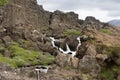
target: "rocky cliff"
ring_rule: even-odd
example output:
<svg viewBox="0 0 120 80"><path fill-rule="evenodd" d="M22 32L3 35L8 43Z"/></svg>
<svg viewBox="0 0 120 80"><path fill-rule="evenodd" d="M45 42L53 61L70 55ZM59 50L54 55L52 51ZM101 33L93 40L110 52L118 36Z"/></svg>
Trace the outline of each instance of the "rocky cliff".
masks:
<svg viewBox="0 0 120 80"><path fill-rule="evenodd" d="M10 0L8 1L10 2L3 6L0 6L0 79L3 80L37 80L35 79L42 80L120 80L120 42L120 29L119 27L115 27L107 23L105 23L101 22L93 17L89 16L84 20L78 19L78 14L71 12L65 13L61 11L57 10L53 12L45 11L41 5L38 5L36 0Z"/></svg>

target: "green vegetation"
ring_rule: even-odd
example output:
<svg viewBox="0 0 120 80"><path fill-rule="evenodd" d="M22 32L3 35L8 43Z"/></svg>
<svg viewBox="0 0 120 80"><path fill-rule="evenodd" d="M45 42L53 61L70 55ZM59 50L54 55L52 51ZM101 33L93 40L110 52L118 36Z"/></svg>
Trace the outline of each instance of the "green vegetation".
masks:
<svg viewBox="0 0 120 80"><path fill-rule="evenodd" d="M118 75L120 68L120 67L114 64L114 63L109 65L107 64L105 68L105 64L101 64L104 65L104 68L102 68L101 72L100 76L101 74L102 80L116 80L115 77L117 73ZM108 46L103 44L99 44L98 46L97 44L97 52L102 54L106 54L110 56L114 56L113 57L115 56L119 58L120 58L120 46L119 45L117 46ZM111 63L111 62L110 61L110 63Z"/></svg>
<svg viewBox="0 0 120 80"><path fill-rule="evenodd" d="M15 68L24 66L29 65L31 66L36 65L40 65L38 64L43 65L47 65L53 63L55 58L53 56L49 55L43 55L43 53L38 51L28 50L21 47L18 43L14 42L13 41L12 45L11 45L7 48L11 53L12 51L13 57L12 58L8 58L3 56L4 55L0 55L0 62L9 64L10 66L15 67Z"/></svg>
<svg viewBox="0 0 120 80"><path fill-rule="evenodd" d="M8 3L8 0L0 0L0 6L2 6Z"/></svg>
<svg viewBox="0 0 120 80"><path fill-rule="evenodd" d="M95 45L97 44L97 43L95 39L91 39L90 42L91 43Z"/></svg>
<svg viewBox="0 0 120 80"><path fill-rule="evenodd" d="M49 28L44 26L45 27L41 27L40 29L42 33L43 33L49 30Z"/></svg>
<svg viewBox="0 0 120 80"><path fill-rule="evenodd" d="M102 69L100 76L102 77L102 80L117 80L115 78L116 74L118 74L120 69L119 66L114 66L110 68L106 68Z"/></svg>
<svg viewBox="0 0 120 80"><path fill-rule="evenodd" d="M112 31L108 29L100 29L100 33L101 32L111 35L109 34L112 34Z"/></svg>
<svg viewBox="0 0 120 80"><path fill-rule="evenodd" d="M34 42L27 40L23 40L23 42L22 46L23 46L30 50L33 49L31 50L35 50L34 44L36 44Z"/></svg>
<svg viewBox="0 0 120 80"><path fill-rule="evenodd" d="M104 54L113 55L120 57L120 46L108 46L101 44L102 45L97 45L97 52L100 53Z"/></svg>
<svg viewBox="0 0 120 80"><path fill-rule="evenodd" d="M62 33L68 36L80 35L81 33L82 32L74 29L70 29L66 30Z"/></svg>

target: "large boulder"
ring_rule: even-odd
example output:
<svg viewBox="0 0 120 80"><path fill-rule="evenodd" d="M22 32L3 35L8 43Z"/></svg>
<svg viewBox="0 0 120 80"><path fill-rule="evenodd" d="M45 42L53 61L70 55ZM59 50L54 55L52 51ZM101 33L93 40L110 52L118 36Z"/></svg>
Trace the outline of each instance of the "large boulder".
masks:
<svg viewBox="0 0 120 80"><path fill-rule="evenodd" d="M79 64L78 69L84 73L87 73L94 77L97 77L99 72L100 72L100 67L97 62L95 58L89 55L85 55L79 62Z"/></svg>
<svg viewBox="0 0 120 80"><path fill-rule="evenodd" d="M5 45L8 46L11 44L12 40L10 36L4 36L2 39Z"/></svg>
<svg viewBox="0 0 120 80"><path fill-rule="evenodd" d="M96 59L103 61L106 61L104 60L108 59L108 55L106 54L97 54L96 57Z"/></svg>
<svg viewBox="0 0 120 80"><path fill-rule="evenodd" d="M89 42L86 42L82 43L82 44L79 48L77 52L77 55L76 55L79 59L83 58L84 55L91 55L93 57L97 56L95 55L97 54L95 45L91 44L87 43Z"/></svg>
<svg viewBox="0 0 120 80"><path fill-rule="evenodd" d="M59 65L59 66L64 68L65 67L73 68L71 67L76 68L78 67L78 65L79 59L74 57L70 57L72 56L68 54L65 54L59 53L56 58L56 64Z"/></svg>
<svg viewBox="0 0 120 80"><path fill-rule="evenodd" d="M85 53L85 54L90 55L93 57L95 57L97 53L96 51L96 47L92 44L89 44L87 49Z"/></svg>
<svg viewBox="0 0 120 80"><path fill-rule="evenodd" d="M45 44L40 43L39 46L39 47L42 51L50 53L52 55L56 56L58 53L57 49L52 47L51 43L50 42L46 42Z"/></svg>

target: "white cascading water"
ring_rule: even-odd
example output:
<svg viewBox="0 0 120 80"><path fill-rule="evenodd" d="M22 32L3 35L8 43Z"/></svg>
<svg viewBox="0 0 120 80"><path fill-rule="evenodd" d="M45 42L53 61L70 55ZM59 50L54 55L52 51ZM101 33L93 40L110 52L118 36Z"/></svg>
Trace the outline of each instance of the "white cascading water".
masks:
<svg viewBox="0 0 120 80"><path fill-rule="evenodd" d="M71 51L67 43L66 44L67 50L67 54L71 53L71 55L73 58L76 54L76 51Z"/></svg>
<svg viewBox="0 0 120 80"><path fill-rule="evenodd" d="M55 41L59 41L55 39L53 38L55 37L50 37L53 48L54 47L60 51L61 52L65 54L67 54L71 53L71 56L74 57L75 56L77 51L79 47L80 45L81 47L80 35L78 38L77 36L78 43L76 51L71 51L67 43L66 44L66 51L65 51L61 48L57 48L59 47L55 46Z"/></svg>
<svg viewBox="0 0 120 80"><path fill-rule="evenodd" d="M35 70L37 74L37 80L40 80L40 69L35 69Z"/></svg>
<svg viewBox="0 0 120 80"><path fill-rule="evenodd" d="M47 66L42 67L40 68L40 72L41 72L46 74L48 71L49 67Z"/></svg>
<svg viewBox="0 0 120 80"><path fill-rule="evenodd" d="M45 75L48 71L49 67L48 66L44 66L42 67L38 67L34 70L37 72L37 80L40 80L40 72L45 73Z"/></svg>
<svg viewBox="0 0 120 80"><path fill-rule="evenodd" d="M59 41L57 40L53 37L49 37L51 40L52 46L57 49L59 48L55 45L55 41Z"/></svg>
<svg viewBox="0 0 120 80"><path fill-rule="evenodd" d="M71 51L67 43L66 44L66 51L65 51L61 48L59 48L59 51L65 54L67 54L71 52Z"/></svg>
<svg viewBox="0 0 120 80"><path fill-rule="evenodd" d="M78 42L77 49L78 51L79 46L81 46L80 36L78 37L77 38Z"/></svg>

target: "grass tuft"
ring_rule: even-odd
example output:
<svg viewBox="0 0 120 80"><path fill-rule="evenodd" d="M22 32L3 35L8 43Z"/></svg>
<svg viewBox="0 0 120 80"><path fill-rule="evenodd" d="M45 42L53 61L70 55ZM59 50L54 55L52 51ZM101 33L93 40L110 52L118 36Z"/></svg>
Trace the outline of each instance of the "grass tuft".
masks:
<svg viewBox="0 0 120 80"><path fill-rule="evenodd" d="M111 35L112 33L112 31L108 29L100 29L100 32L105 33Z"/></svg>
<svg viewBox="0 0 120 80"><path fill-rule="evenodd" d="M74 29L69 29L67 30L66 30L62 33L65 34L67 36L69 36L80 35L81 33L82 32Z"/></svg>

